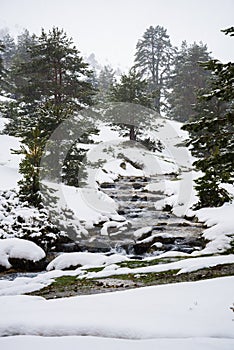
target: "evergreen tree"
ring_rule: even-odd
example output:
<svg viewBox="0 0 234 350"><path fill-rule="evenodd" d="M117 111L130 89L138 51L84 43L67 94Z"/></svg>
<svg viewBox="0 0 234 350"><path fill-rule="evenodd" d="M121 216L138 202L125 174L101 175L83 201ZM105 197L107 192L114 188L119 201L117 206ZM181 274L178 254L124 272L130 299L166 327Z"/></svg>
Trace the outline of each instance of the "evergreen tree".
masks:
<svg viewBox="0 0 234 350"><path fill-rule="evenodd" d="M169 89L168 100L169 105L168 114L171 118L181 122L185 122L189 119L194 117L195 114L194 107L198 90L206 88L210 77L211 73L203 68L199 63L201 62L205 62L211 59L206 45L194 43L189 47L184 40L180 50L175 57L173 70L170 78L168 84Z"/></svg>
<svg viewBox="0 0 234 350"><path fill-rule="evenodd" d="M96 96L96 98L97 102L101 103L105 102L104 103L108 102L111 89L113 86L115 82L115 73L113 69L109 66L104 66L101 70L98 77L97 82L97 86L98 92Z"/></svg>
<svg viewBox="0 0 234 350"><path fill-rule="evenodd" d="M147 93L147 84L146 80L142 80L141 74L137 73L134 68L129 71L128 75L123 74L121 77L120 83L116 83L111 89L110 98L111 101L116 102L130 103L147 107L151 107L151 101ZM126 112L126 123L121 123L121 127L128 130L130 140L136 140L138 129L140 129L145 122L144 118L138 114L133 115L133 112L130 107L130 115Z"/></svg>
<svg viewBox="0 0 234 350"><path fill-rule="evenodd" d="M10 84L9 83L9 72L6 68L4 62L4 56L6 49L6 47L0 39L0 94L5 96L9 97L9 95L8 93ZM5 103L1 103L0 107L0 111L1 113L3 109L4 110Z"/></svg>
<svg viewBox="0 0 234 350"><path fill-rule="evenodd" d="M138 41L136 48L135 61L135 66L142 76L147 79L149 91L152 95L152 107L156 109L159 113L161 110L161 108L165 100L162 100L165 98L166 86L166 81L170 73L171 66L173 57L175 50L172 46L168 35L166 29L160 26L155 26L157 27L150 26L144 34L142 39Z"/></svg>
<svg viewBox="0 0 234 350"><path fill-rule="evenodd" d="M6 34L2 36L1 40L5 48L5 49L2 56L3 60L4 68L7 70L11 67L16 50L16 45L13 37L8 33L6 33Z"/></svg>
<svg viewBox="0 0 234 350"><path fill-rule="evenodd" d="M30 62L31 58L30 49L31 51L32 47L38 43L35 34L30 34L30 32L26 29L24 29L23 32L18 35L17 39L15 56L13 61L15 64L16 65L22 63Z"/></svg>
<svg viewBox="0 0 234 350"><path fill-rule="evenodd" d="M6 130L13 135L23 137L23 144L27 146L28 153L23 152L26 156L24 161L21 166L21 171L24 177L20 184L21 193L27 193L30 202L38 206L38 189L37 182L39 181L38 174L38 157L40 158L41 152L35 153L33 148L38 146L38 138L34 137L34 131L37 130L37 135L43 135L43 139L47 140L60 123L68 118L73 116L78 110L92 103L92 97L94 93L92 86L87 80L90 75L87 64L83 60L78 51L73 44L72 39L69 39L64 31L54 27L48 34L43 29L40 37L33 37L33 44L29 46L28 50L30 57L27 56L25 62L16 62L14 70L20 78L19 83L15 89L17 97L17 101L9 104L8 114L11 113L11 118ZM26 175L30 173L35 165L35 170L34 174L36 179L29 181L30 176ZM59 144L64 141L60 138L53 141ZM43 149L44 140L41 145Z"/></svg>
<svg viewBox="0 0 234 350"><path fill-rule="evenodd" d="M24 72L24 68L20 67L28 63L30 64L31 58L30 50L37 42L36 37L33 33L32 36L26 28L17 38L15 53L12 59L12 62L9 73L10 77L10 90L11 94L14 99L19 99L21 96L21 92L20 94L21 89L20 87L25 85L26 81L26 77ZM21 71L22 68L22 73Z"/></svg>
<svg viewBox="0 0 234 350"><path fill-rule="evenodd" d="M25 84L19 88L23 98L31 102L36 100L42 102L52 101L56 106L64 103L72 105L79 109L84 104L90 104L93 91L91 86L84 78L90 75L88 66L79 55L78 51L73 45L72 39L68 38L65 32L54 27L48 34L43 29L41 36L37 39L38 43L30 47L30 63L25 62L19 66L19 73L25 77Z"/></svg>
<svg viewBox="0 0 234 350"><path fill-rule="evenodd" d="M35 129L31 129L31 134L30 138L25 136L22 141L22 145L20 150L15 152L23 155L24 157L20 164L19 171L23 176L23 179L19 181L20 189L20 196L23 201L27 201L31 205L38 207L42 206L41 205L42 199L42 195L39 181L40 173L40 163L43 151L44 145L45 147L46 138L38 127L33 128Z"/></svg>
<svg viewBox="0 0 234 350"><path fill-rule="evenodd" d="M0 93L2 93L4 83L3 82L4 72L3 57L2 57L4 50L4 46L0 40Z"/></svg>
<svg viewBox="0 0 234 350"><path fill-rule="evenodd" d="M216 60L211 60L201 65L206 69L212 72L213 77L210 89L206 93L201 95L198 101L197 108L200 113L196 116L196 120L184 125L183 129L189 131L190 135L190 139L189 143L192 147L192 154L199 159L194 164L197 170L201 170L205 174L196 181L196 186L199 196L199 201L197 208L202 207L219 206L231 199L227 191L222 187L221 183L233 183L234 175L234 159L233 155L234 147L234 89L233 85L234 77L234 63L231 62L224 64ZM234 28L230 28L224 31L224 33L233 36L234 32Z"/></svg>

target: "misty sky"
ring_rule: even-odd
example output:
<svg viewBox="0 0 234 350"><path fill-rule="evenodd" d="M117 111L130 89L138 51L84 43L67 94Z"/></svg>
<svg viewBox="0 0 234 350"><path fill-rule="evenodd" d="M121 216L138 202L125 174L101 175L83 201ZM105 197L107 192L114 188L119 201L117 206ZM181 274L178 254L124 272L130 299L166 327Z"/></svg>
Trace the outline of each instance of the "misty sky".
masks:
<svg viewBox="0 0 234 350"><path fill-rule="evenodd" d="M130 67L133 63L136 43L142 36L145 30L151 25L155 26L160 25L166 28L173 45L179 46L184 39L189 43L202 41L207 44L214 57L224 61L234 61L234 38L226 37L220 30L234 25L234 0L228 0L0 0L0 28L8 27L13 35L26 28L32 33L40 34L41 28L50 29L54 26L64 28L68 35L72 37L77 47L83 55L88 55L93 52L99 61L103 64L108 60L115 68L118 64L121 68Z"/></svg>

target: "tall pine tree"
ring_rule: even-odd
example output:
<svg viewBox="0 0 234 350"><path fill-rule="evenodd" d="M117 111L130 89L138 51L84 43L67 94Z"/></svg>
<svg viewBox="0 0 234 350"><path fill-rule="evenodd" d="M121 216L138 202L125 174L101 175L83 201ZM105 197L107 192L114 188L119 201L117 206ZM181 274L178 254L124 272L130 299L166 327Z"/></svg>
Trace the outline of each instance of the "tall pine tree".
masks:
<svg viewBox="0 0 234 350"><path fill-rule="evenodd" d="M181 48L175 57L173 70L169 79L168 84L169 91L167 100L169 105L168 116L173 119L177 120L181 122L185 122L193 118L195 114L194 107L198 90L205 89L208 85L208 83L211 73L203 68L199 63L201 62L205 62L211 59L206 45L194 43L189 47L185 41L182 44Z"/></svg>
<svg viewBox="0 0 234 350"><path fill-rule="evenodd" d="M161 112L162 106L165 102L166 84L167 79L170 72L172 62L175 51L171 44L170 39L165 28L161 26L155 26L157 27L150 26L145 32L142 39L139 40L136 47L135 62L135 66L138 72L147 80L148 84L148 89L152 96L152 108L156 108L156 111Z"/></svg>
<svg viewBox="0 0 234 350"><path fill-rule="evenodd" d="M197 109L199 113L193 121L184 125L184 129L190 132L190 139L189 143L192 147L192 154L199 159L194 164L197 170L203 171L203 176L196 181L196 189L198 190L199 200L196 208L205 207L220 206L231 199L229 193L222 187L222 183L233 183L234 177L234 105L234 63L231 62L224 64L215 59L202 64L204 68L212 72L213 77L210 89L206 93L201 95L197 104ZM223 31L227 34L234 35L234 29L233 27Z"/></svg>
<svg viewBox="0 0 234 350"><path fill-rule="evenodd" d="M90 73L88 66L83 60L75 46L73 44L72 39L68 38L65 32L57 28L54 28L47 33L43 29L40 37L34 37L33 45L30 45L28 51L29 55L24 62L15 63L14 71L20 78L15 88L17 100L9 105L12 118L7 126L7 130L13 135L23 137L23 142L26 147L25 159L20 169L21 172L24 176L24 180L20 184L20 191L22 196L33 204L38 206L38 195L36 195L38 188L37 183L39 179L34 179L32 183L29 180L28 171L35 165L36 169L38 168L38 158L44 146L44 142L38 143L39 138L47 140L60 123L70 117L73 117L76 112L82 108L91 104L94 92L92 87L88 80ZM55 141L59 144L65 140L59 139ZM37 138L33 137L35 129L37 133ZM38 177L38 173L35 169L34 175ZM40 148L35 154L35 147ZM34 161L31 157L35 157Z"/></svg>
<svg viewBox="0 0 234 350"><path fill-rule="evenodd" d="M3 80L4 74L3 56L4 48L4 46L3 44L0 40L0 92L1 94L4 86Z"/></svg>
<svg viewBox="0 0 234 350"><path fill-rule="evenodd" d="M8 70L11 67L16 50L16 46L14 38L8 33L6 33L1 39L2 42L5 48L3 55L4 68Z"/></svg>

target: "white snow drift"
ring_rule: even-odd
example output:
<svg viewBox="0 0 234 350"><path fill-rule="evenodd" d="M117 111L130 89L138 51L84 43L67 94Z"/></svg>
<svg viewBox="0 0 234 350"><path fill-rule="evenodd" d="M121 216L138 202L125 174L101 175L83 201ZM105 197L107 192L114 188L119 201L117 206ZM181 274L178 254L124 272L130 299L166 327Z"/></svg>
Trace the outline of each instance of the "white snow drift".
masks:
<svg viewBox="0 0 234 350"><path fill-rule="evenodd" d="M199 337L230 339L234 341L233 324L233 313L230 308L233 303L233 293L234 277L224 277L211 280L147 287L120 292L47 300L41 297L23 296L8 296L0 298L1 317L0 322L0 336L21 335L64 336L78 335L128 339L188 338L195 339Z"/></svg>
<svg viewBox="0 0 234 350"><path fill-rule="evenodd" d="M35 262L40 260L44 258L45 257L45 253L42 248L41 248L34 243L27 240L15 238L11 238L13 239L1 239L0 242L0 265L8 269L12 267L8 259L11 258L25 259L28 260Z"/></svg>
<svg viewBox="0 0 234 350"><path fill-rule="evenodd" d="M124 261L129 260L128 258L122 255L116 254L109 256L100 253L78 252L76 253L65 253L60 255L53 260L51 262L47 267L48 272L49 271L54 269L56 270L60 270L72 267L73 266L95 267L99 267L105 265L116 264L116 263Z"/></svg>

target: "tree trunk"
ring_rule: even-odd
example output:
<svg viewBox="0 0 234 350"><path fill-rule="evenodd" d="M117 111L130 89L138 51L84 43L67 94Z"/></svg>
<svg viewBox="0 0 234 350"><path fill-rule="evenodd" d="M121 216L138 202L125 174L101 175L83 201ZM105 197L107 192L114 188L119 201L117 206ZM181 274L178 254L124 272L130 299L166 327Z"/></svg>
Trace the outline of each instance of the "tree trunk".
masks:
<svg viewBox="0 0 234 350"><path fill-rule="evenodd" d="M134 126L130 126L130 130L129 134L130 140L136 141L136 137L135 128Z"/></svg>

